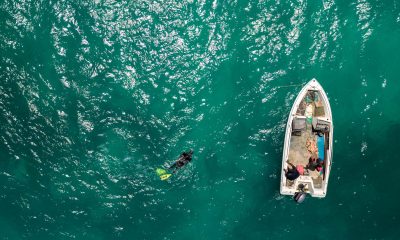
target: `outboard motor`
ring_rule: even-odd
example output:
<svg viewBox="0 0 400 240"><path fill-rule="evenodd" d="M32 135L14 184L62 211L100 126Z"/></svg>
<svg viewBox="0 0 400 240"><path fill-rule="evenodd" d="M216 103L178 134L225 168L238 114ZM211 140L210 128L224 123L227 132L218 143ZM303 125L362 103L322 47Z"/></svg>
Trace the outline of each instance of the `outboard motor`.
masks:
<svg viewBox="0 0 400 240"><path fill-rule="evenodd" d="M297 203L301 203L305 200L306 196L306 193L304 192L297 192L296 194L295 192L294 199Z"/></svg>
<svg viewBox="0 0 400 240"><path fill-rule="evenodd" d="M302 184L299 184L299 189L300 191L295 193L293 199L298 203L302 203L305 199L307 194L306 193L305 191L304 193L304 187L306 187Z"/></svg>

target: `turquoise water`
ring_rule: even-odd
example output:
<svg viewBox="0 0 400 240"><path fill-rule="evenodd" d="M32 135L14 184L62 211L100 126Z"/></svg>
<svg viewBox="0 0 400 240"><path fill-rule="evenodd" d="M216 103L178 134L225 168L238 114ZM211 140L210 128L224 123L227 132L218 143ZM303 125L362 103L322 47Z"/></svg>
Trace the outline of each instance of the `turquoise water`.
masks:
<svg viewBox="0 0 400 240"><path fill-rule="evenodd" d="M396 162L398 158L400 123L398 100L400 93L400 3L396 1L195 1L100 1L36 1L20 0L0 2L0 235L1 239L287 239L295 236L299 239L398 239L400 216L398 173ZM295 97L302 85L315 77L323 85L330 99L335 125L333 165L327 197L323 199L308 198L301 206L279 194L281 157L286 119ZM155 168L171 164L182 151L191 148L196 152L193 162L164 183L157 178Z"/></svg>

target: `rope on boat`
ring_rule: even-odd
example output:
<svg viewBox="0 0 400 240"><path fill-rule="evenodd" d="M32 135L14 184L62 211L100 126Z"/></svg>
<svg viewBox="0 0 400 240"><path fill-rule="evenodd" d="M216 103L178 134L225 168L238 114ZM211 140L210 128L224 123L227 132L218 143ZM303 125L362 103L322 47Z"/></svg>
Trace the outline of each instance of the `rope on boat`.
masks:
<svg viewBox="0 0 400 240"><path fill-rule="evenodd" d="M292 85L287 85L277 86L274 88L278 88L291 87L303 86L305 84L290 84Z"/></svg>

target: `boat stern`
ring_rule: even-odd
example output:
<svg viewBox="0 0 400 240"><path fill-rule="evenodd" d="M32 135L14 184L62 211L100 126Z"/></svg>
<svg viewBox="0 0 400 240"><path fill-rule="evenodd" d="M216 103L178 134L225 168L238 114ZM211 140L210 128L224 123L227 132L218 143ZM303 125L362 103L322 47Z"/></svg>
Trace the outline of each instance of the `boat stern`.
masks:
<svg viewBox="0 0 400 240"><path fill-rule="evenodd" d="M280 188L280 193L283 195L288 195L292 196L296 194L297 192L304 191L304 192L309 194L313 197L324 198L326 195L326 190L325 192L323 188L316 188L314 185L312 178L309 176L300 176L300 177L288 184L282 184Z"/></svg>

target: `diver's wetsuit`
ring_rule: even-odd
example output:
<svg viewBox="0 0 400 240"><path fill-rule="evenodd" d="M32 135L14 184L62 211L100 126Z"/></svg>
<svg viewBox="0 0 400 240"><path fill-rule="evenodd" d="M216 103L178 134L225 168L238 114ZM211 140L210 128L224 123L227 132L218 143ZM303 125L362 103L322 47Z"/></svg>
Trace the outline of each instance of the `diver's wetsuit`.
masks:
<svg viewBox="0 0 400 240"><path fill-rule="evenodd" d="M288 164L293 168L288 168L288 169L285 175L288 180L292 181L296 179L300 176L300 173L299 172L293 164L289 163Z"/></svg>
<svg viewBox="0 0 400 240"><path fill-rule="evenodd" d="M290 169L289 169L286 174L286 178L291 181L295 180L296 179L300 176L300 174L296 168L292 169L294 168Z"/></svg>
<svg viewBox="0 0 400 240"><path fill-rule="evenodd" d="M182 167L191 161L193 152L191 149L189 152L183 152L180 156L179 158L173 165L169 167L169 169L174 168L176 169L174 171Z"/></svg>

